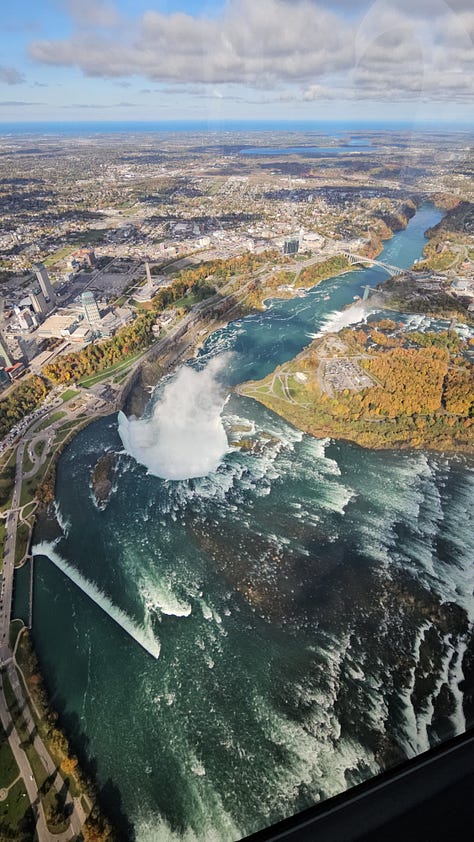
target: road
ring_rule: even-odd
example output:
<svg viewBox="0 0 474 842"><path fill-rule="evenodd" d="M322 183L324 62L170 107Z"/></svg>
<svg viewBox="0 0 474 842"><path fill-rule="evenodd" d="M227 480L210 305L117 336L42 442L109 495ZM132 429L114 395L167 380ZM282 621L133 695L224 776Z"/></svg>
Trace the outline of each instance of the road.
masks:
<svg viewBox="0 0 474 842"><path fill-rule="evenodd" d="M21 747L19 737L6 704L3 689L3 680L0 675L0 721L8 737L9 744L16 761L26 789L29 800L32 806L36 822L36 826L39 842L65 842L72 838L70 831L66 834L52 834L48 829L43 808L39 797L31 766L25 753Z"/></svg>
<svg viewBox="0 0 474 842"><path fill-rule="evenodd" d="M16 457L16 472L11 506L6 518L6 528L4 544L4 552L0 598L0 666L7 664L12 659L12 653L9 644L9 629L11 618L16 539L22 483L22 465L26 440L22 440L18 447Z"/></svg>
<svg viewBox="0 0 474 842"><path fill-rule="evenodd" d="M121 407L123 400L123 396L127 390L129 381L137 369L148 359L155 359L168 353L174 344L194 326L195 326L184 346L177 350L168 364L168 369L192 347L196 344L198 329L202 329L201 319L205 318L207 310L210 310L217 305L222 306L235 298L235 302L226 315L245 300L248 289L255 280L255 275L242 287L236 291L233 288L236 282L235 278L230 281L214 295L195 305L188 314L179 320L164 337L155 342L131 367L118 395L117 404ZM266 268L262 267L261 272Z"/></svg>
<svg viewBox="0 0 474 842"><path fill-rule="evenodd" d="M14 664L11 661L6 671L24 719L29 734L33 736L33 746L57 792L61 791L64 787L64 780L59 774L56 765L49 754L43 741L37 733L37 728L28 705ZM86 817L79 799L73 800L68 790L64 802L71 812L69 830L59 835L54 834L54 838L68 839L79 834Z"/></svg>
<svg viewBox="0 0 474 842"><path fill-rule="evenodd" d="M6 517L6 525L2 576L0 590L0 666L7 664L11 660L12 654L9 644L9 629L11 618L16 540L20 510L22 480L33 476L49 455L47 443L52 441L52 434L57 424L35 434L35 426L44 422L44 415L27 431L17 448L15 478L11 505ZM34 466L28 473L23 473L23 462L25 449L31 439L32 450L38 440L44 440L46 444L41 457L35 457ZM70 418L74 418L81 410L81 406L72 411L66 409ZM58 423L64 423L68 418L62 418ZM56 407L52 406L50 412L56 411Z"/></svg>
<svg viewBox="0 0 474 842"><path fill-rule="evenodd" d="M28 729L34 736L33 745L45 768L47 775L51 775L56 789L60 789L65 785L43 742L36 732L36 727L19 680L12 651L9 644L9 630L11 618L16 539L20 510L22 480L34 475L49 456L49 447L55 427L64 424L66 419L62 418L45 430L35 432L35 428L44 422L44 415L26 430L17 448L15 478L11 506L7 514L0 602L0 666L5 668ZM19 739L6 704L2 684L0 690L0 718L9 736L9 741L24 781L30 801L34 808L40 842L49 842L53 839L64 842L79 834L86 817L79 799L72 800L68 792L66 802L72 809L69 830L63 834L51 834L47 828L43 808L39 800L29 761L21 748ZM256 279L252 279L236 292L233 288L235 279L224 286L219 293L195 306L167 335L152 346L131 369L130 373L148 357L166 353L179 338L190 331L189 339L176 356L180 356L196 342L197 328L202 326L206 311L215 306L232 302L231 310L245 299L249 285ZM23 472L23 463L26 446L33 466L28 472ZM41 457L36 455L35 445L42 440L45 444ZM65 406L70 419L83 410L80 405L72 412ZM57 411L58 406L51 406L50 413ZM88 392L89 400L96 400L95 396Z"/></svg>
<svg viewBox="0 0 474 842"><path fill-rule="evenodd" d="M34 475L50 455L49 448L53 440L54 429L69 419L62 418L43 431L36 432L34 428L44 421L44 416L36 421L26 432L17 448L15 477L11 505L6 516L6 523L3 564L0 595L0 665L7 673L28 730L33 736L33 746L54 786L59 793L64 787L64 782L44 743L37 733L35 724L21 684L18 677L13 654L9 642L15 561L16 538L20 513L21 492L23 479ZM86 817L79 799L72 799L68 791L66 797L66 803L71 809L70 824L68 830L61 834L53 834L48 830L43 808L39 798L36 785L28 759L20 744L19 738L6 703L2 682L0 688L0 719L8 737L10 745L24 781L28 796L33 807L37 823L39 842L65 842L78 836ZM28 445L33 464L32 469L27 473L22 472L25 449ZM72 411L65 407L70 420L83 410L82 401ZM35 454L34 447L38 441L45 441L45 446L40 457ZM57 407L53 406L49 412L57 412ZM95 400L94 396L90 395L88 400Z"/></svg>

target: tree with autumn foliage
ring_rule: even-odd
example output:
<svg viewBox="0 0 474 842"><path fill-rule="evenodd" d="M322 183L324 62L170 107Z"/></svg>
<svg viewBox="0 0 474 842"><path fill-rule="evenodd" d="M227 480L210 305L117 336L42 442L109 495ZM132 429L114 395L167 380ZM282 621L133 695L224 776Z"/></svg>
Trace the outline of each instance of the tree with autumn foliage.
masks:
<svg viewBox="0 0 474 842"><path fill-rule="evenodd" d="M20 421L39 406L46 396L49 390L49 386L41 376L31 376L17 384L14 390L6 397L0 400L0 438L2 438Z"/></svg>
<svg viewBox="0 0 474 842"><path fill-rule="evenodd" d="M446 411L453 414L474 417L474 377L473 366L468 368L450 367L446 376L444 384L443 401Z"/></svg>

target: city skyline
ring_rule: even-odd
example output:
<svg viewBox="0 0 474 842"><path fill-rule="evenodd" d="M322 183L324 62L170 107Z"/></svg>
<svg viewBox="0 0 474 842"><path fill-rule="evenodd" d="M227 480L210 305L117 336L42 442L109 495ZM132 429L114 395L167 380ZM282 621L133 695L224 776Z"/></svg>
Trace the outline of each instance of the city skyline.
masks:
<svg viewBox="0 0 474 842"><path fill-rule="evenodd" d="M0 122L120 120L153 121L206 119L210 121L251 120L402 120L413 122L436 120L470 123L473 112L474 87L473 60L474 13L468 0L435 1L404 0L349 3L345 0L265 0L253 5L249 0L159 2L155 0L81 0L25 0L21 5L4 10L0 74Z"/></svg>

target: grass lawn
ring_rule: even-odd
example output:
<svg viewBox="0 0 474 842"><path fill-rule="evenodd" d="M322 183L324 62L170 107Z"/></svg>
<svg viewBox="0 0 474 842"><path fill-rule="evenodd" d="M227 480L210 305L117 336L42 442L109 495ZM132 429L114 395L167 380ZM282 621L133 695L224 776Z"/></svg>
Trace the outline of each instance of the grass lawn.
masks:
<svg viewBox="0 0 474 842"><path fill-rule="evenodd" d="M15 565L19 564L27 551L31 532L30 528L27 523L22 522L18 524L17 532L15 550Z"/></svg>
<svg viewBox="0 0 474 842"><path fill-rule="evenodd" d="M25 447L23 459L23 472L25 473L29 472L34 468L34 464L30 458L28 452L28 447Z"/></svg>
<svg viewBox="0 0 474 842"><path fill-rule="evenodd" d="M43 440L37 441L33 449L38 458L40 458L43 452L46 445L46 442Z"/></svg>
<svg viewBox="0 0 474 842"><path fill-rule="evenodd" d="M48 777L43 763L31 742L26 726L22 717L21 716L20 727L19 729L17 725L17 729L21 735L23 748L30 764L34 778L39 789L42 786Z"/></svg>
<svg viewBox="0 0 474 842"><path fill-rule="evenodd" d="M8 742L7 736L2 726L0 724L0 788L8 788L19 775L19 770Z"/></svg>
<svg viewBox="0 0 474 842"><path fill-rule="evenodd" d="M35 429L35 433L43 430L50 426L55 422L66 416L68 414L64 411L58 411L49 416Z"/></svg>
<svg viewBox="0 0 474 842"><path fill-rule="evenodd" d="M5 670L2 675L3 689L6 702L8 708L13 719L14 719L13 710L14 706L17 714L18 712L18 708L15 695L14 694L7 674Z"/></svg>
<svg viewBox="0 0 474 842"><path fill-rule="evenodd" d="M69 425L66 425L59 430L56 437L56 442L59 444L63 442L71 433L74 430L80 426L80 422L75 421L75 422Z"/></svg>
<svg viewBox="0 0 474 842"><path fill-rule="evenodd" d="M11 789L6 800L0 803L0 838L3 840L16 840L16 842L25 842L25 840L35 838L33 835L35 825L30 804L23 781L19 780ZM27 821L27 813L31 821Z"/></svg>
<svg viewBox="0 0 474 842"><path fill-rule="evenodd" d="M34 476L22 482L21 492L20 499L20 506L22 507L32 502L35 496L37 487L41 479L41 469L40 472Z"/></svg>
<svg viewBox="0 0 474 842"><path fill-rule="evenodd" d="M61 428L56 437L56 442L60 445L76 434L94 420L94 418L90 418L86 416L79 416L72 425L65 425L64 428Z"/></svg>
<svg viewBox="0 0 474 842"><path fill-rule="evenodd" d="M51 266L67 257L76 250L76 246L65 246L52 254L46 257L43 262L46 267Z"/></svg>
<svg viewBox="0 0 474 842"><path fill-rule="evenodd" d="M27 519L33 512L35 508L36 505L34 501L30 502L32 503L27 504L23 510L22 515L23 515L23 519Z"/></svg>
<svg viewBox="0 0 474 842"><path fill-rule="evenodd" d="M18 703L6 673L3 677L3 685L5 697L11 716L18 734L21 745L30 763L36 783L39 789L43 785L47 777L47 774L43 764L30 740L30 735L23 716L19 709Z"/></svg>
<svg viewBox="0 0 474 842"><path fill-rule="evenodd" d="M41 798L45 812L46 819L49 830L53 833L61 833L66 831L69 823L67 819L60 821L59 816L55 817L55 809L58 803L58 800L55 787L51 786L47 792ZM64 799L59 798L59 803L63 803Z"/></svg>
<svg viewBox="0 0 474 842"><path fill-rule="evenodd" d="M22 484L20 499L20 506L24 506L32 502L35 495L37 486L39 482L38 475L35 476L23 481Z"/></svg>
<svg viewBox="0 0 474 842"><path fill-rule="evenodd" d="M72 389L69 389L60 396L61 401L64 403L74 397L76 397L79 393L80 392Z"/></svg>
<svg viewBox="0 0 474 842"><path fill-rule="evenodd" d="M115 372L130 366L142 356L145 350L145 349L132 356L123 359L106 369L105 369L79 381L80 385L87 387L91 386L107 378Z"/></svg>
<svg viewBox="0 0 474 842"><path fill-rule="evenodd" d="M275 378L274 386L273 387L272 392L274 396L282 400L285 400L285 395L283 390L283 386L281 381L279 378Z"/></svg>
<svg viewBox="0 0 474 842"><path fill-rule="evenodd" d="M173 303L173 307L177 309L180 308L190 309L194 304L199 303L207 298L212 296L203 295L199 293L193 293L184 296L180 299Z"/></svg>
<svg viewBox="0 0 474 842"><path fill-rule="evenodd" d="M44 478L51 464L51 458L47 458L33 477L23 481L22 484L20 499L20 506L25 506L29 503L32 502L35 496L37 487Z"/></svg>
<svg viewBox="0 0 474 842"><path fill-rule="evenodd" d="M73 428L77 425L77 419L73 419L69 421L60 426L58 433L61 434L66 430L69 430Z"/></svg>
<svg viewBox="0 0 474 842"><path fill-rule="evenodd" d="M76 250L78 246L92 245L103 241L106 229L91 229L93 228L80 232L72 232L69 236L72 241L74 241L75 245L72 250Z"/></svg>
<svg viewBox="0 0 474 842"><path fill-rule="evenodd" d="M128 371L124 371L124 372L118 375L114 378L114 382L117 384L118 384L124 381L128 375Z"/></svg>
<svg viewBox="0 0 474 842"><path fill-rule="evenodd" d="M18 636L22 629L23 629L24 625L23 620L16 619L10 622L9 632L10 648L13 650L15 646ZM0 768L1 770L1 763Z"/></svg>
<svg viewBox="0 0 474 842"><path fill-rule="evenodd" d="M5 452L0 460L0 471L2 471L7 467L15 464L16 449L10 449Z"/></svg>
<svg viewBox="0 0 474 842"><path fill-rule="evenodd" d="M9 464L1 469L0 476L0 508L7 508L13 492L15 476L15 463L11 465Z"/></svg>

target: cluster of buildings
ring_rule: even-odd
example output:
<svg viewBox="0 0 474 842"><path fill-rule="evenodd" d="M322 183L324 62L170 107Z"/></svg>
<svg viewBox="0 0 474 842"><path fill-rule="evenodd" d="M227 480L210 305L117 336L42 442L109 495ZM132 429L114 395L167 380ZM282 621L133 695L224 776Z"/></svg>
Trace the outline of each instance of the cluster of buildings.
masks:
<svg viewBox="0 0 474 842"><path fill-rule="evenodd" d="M465 301L468 305L469 312L474 312L474 263L466 260L461 266L461 270L463 271L463 275L456 278L451 285L451 289L454 294Z"/></svg>
<svg viewBox="0 0 474 842"><path fill-rule="evenodd" d="M134 319L134 312L126 306L110 308L105 301L98 301L92 291L86 289L67 306L60 306L60 301L45 266L40 263L33 265L34 283L28 294L18 300L5 311L7 317L0 330L0 391L3 391L29 367L36 372L40 370L39 361L43 365L58 354L63 353L72 346L79 348L96 339L107 338ZM86 260L93 260L90 251L85 250L78 254Z"/></svg>

